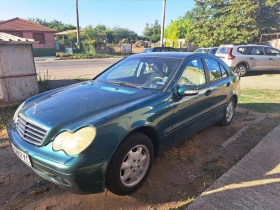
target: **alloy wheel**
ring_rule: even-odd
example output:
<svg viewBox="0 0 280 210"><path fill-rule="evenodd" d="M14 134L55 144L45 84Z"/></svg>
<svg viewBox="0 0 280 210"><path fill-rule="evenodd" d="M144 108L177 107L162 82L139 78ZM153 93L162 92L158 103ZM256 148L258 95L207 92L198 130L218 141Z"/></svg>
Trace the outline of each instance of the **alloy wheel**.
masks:
<svg viewBox="0 0 280 210"><path fill-rule="evenodd" d="M138 145L134 147L126 154L126 155L121 165L120 172L120 179L122 184L127 187L132 187L136 185L142 180L146 173L149 167L150 159L150 154L146 146L142 145Z"/></svg>

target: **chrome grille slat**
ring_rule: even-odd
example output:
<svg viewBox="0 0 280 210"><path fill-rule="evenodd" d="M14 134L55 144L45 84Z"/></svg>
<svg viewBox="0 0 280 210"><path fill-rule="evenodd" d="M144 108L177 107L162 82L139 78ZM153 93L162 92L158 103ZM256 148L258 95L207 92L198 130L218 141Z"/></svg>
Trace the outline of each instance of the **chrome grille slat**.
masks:
<svg viewBox="0 0 280 210"><path fill-rule="evenodd" d="M24 129L20 128L22 127L17 127L17 131L20 132L20 133L23 137L24 133Z"/></svg>
<svg viewBox="0 0 280 210"><path fill-rule="evenodd" d="M42 139L42 138L46 137L45 136L37 132L37 134L35 130L35 132L33 131L30 130L32 129L28 129L27 132L32 134Z"/></svg>
<svg viewBox="0 0 280 210"><path fill-rule="evenodd" d="M41 139L35 137L29 134L27 133L29 132L25 132L25 134L23 135L27 136L40 143L41 141Z"/></svg>
<svg viewBox="0 0 280 210"><path fill-rule="evenodd" d="M47 129L41 125L28 119L24 116L21 114L19 114L18 117L16 124L16 128L19 135L26 141L32 143L36 145L41 145L48 132L48 129Z"/></svg>
<svg viewBox="0 0 280 210"><path fill-rule="evenodd" d="M20 122L18 122L18 126L23 129L24 132L25 129L25 125L24 125Z"/></svg>
<svg viewBox="0 0 280 210"><path fill-rule="evenodd" d="M37 128L33 127L35 126L30 126L30 124L25 125L29 128L34 130L38 132L39 133L45 134L46 131L41 131Z"/></svg>

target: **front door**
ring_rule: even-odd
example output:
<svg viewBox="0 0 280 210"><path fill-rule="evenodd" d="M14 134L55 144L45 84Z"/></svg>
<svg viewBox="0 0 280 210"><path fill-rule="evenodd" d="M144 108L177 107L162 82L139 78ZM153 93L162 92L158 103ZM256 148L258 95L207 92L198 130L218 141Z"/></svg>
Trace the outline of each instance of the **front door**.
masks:
<svg viewBox="0 0 280 210"><path fill-rule="evenodd" d="M196 85L199 90L199 94L194 96L186 96L177 101L174 101L173 108L174 112L173 123L172 132L173 130L173 140L177 141L186 136L196 131L200 127L206 124L207 119L206 114L207 116L207 109L209 109L209 103L206 102L211 94L209 90L209 86L206 81L206 75L202 60L199 58L189 61L180 78L178 82L178 86L189 85Z"/></svg>
<svg viewBox="0 0 280 210"><path fill-rule="evenodd" d="M250 47L250 52L249 61L248 59L249 65L251 70L266 70L267 68L267 62L269 58L269 56L265 55L264 51L264 47L260 46L252 46L254 47Z"/></svg>
<svg viewBox="0 0 280 210"><path fill-rule="evenodd" d="M268 57L267 64L269 68L269 69L274 70L280 70L280 51L273 48L267 47L265 47L265 53Z"/></svg>

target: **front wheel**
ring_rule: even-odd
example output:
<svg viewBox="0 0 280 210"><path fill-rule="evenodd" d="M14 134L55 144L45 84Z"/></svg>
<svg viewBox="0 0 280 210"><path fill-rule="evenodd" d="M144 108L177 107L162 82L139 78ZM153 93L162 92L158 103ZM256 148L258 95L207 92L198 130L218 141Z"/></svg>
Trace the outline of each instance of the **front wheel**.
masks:
<svg viewBox="0 0 280 210"><path fill-rule="evenodd" d="M152 164L154 156L154 150L153 145L151 141L145 134L141 133L134 133L124 140L119 147L113 156L107 172L105 180L105 184L106 188L115 194L120 195L128 195L134 193L143 183L147 177L150 171Z"/></svg>
<svg viewBox="0 0 280 210"><path fill-rule="evenodd" d="M241 78L243 76L247 73L248 69L247 66L243 64L239 64L234 70L234 72L238 74Z"/></svg>
<svg viewBox="0 0 280 210"><path fill-rule="evenodd" d="M220 124L223 126L228 126L231 122L233 118L235 110L235 99L233 98L231 98L229 102L228 102L224 112L223 118L221 119Z"/></svg>

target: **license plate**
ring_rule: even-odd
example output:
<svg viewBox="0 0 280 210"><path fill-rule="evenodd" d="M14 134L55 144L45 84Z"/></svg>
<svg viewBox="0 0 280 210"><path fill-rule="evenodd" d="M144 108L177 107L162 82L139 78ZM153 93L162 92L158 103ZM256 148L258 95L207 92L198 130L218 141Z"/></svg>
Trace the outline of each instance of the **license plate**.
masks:
<svg viewBox="0 0 280 210"><path fill-rule="evenodd" d="M13 149L13 150L18 157L27 165L30 167L32 167L31 162L29 156L25 153L16 148L12 143L11 145Z"/></svg>

